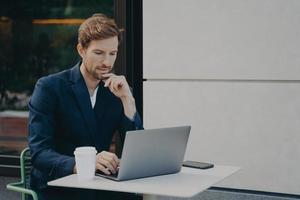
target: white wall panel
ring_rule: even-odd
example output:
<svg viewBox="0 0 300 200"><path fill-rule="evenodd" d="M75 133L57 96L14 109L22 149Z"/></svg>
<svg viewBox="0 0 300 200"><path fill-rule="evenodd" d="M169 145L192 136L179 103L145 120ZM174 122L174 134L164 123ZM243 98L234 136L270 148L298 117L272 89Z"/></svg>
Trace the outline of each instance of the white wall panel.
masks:
<svg viewBox="0 0 300 200"><path fill-rule="evenodd" d="M149 79L144 84L144 122L146 128L163 127L188 124L192 124L192 132L187 152L186 158L216 163L241 166L242 170L218 185L226 187L296 194L300 194L300 175L299 171L300 161L300 79L300 0L186 0L182 1L166 0L143 0L143 38L144 42L143 57L144 63L143 68L144 78Z"/></svg>
<svg viewBox="0 0 300 200"><path fill-rule="evenodd" d="M294 80L300 80L300 42L299 38L300 32L300 0L294 0L185 0L181 1L167 0L143 0L143 8L144 68L144 78L155 78L202 79L229 79Z"/></svg>
<svg viewBox="0 0 300 200"><path fill-rule="evenodd" d="M185 159L190 159L211 162L217 164L237 165L242 167L241 171L222 182L217 186L235 188L296 194L300 194L300 175L299 171L300 159L300 83L258 82L188 81L173 82L169 81L146 81L144 85L144 122L145 128L152 128L191 124L192 130Z"/></svg>

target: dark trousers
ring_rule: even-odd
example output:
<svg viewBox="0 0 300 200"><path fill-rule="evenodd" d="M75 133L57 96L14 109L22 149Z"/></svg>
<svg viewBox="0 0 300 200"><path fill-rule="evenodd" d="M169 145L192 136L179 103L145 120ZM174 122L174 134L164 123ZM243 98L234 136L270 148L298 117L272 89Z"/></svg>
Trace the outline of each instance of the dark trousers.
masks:
<svg viewBox="0 0 300 200"><path fill-rule="evenodd" d="M60 187L46 187L48 188L42 190L38 190L34 189L34 190L37 194L39 200L92 200L142 200L142 196L140 195L129 193L120 192L106 191L99 190L81 189L74 188Z"/></svg>

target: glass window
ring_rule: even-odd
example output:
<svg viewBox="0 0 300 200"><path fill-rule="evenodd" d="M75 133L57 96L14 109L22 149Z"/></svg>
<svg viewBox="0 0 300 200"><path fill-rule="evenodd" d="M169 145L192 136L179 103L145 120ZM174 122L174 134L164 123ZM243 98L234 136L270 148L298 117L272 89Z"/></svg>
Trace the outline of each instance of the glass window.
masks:
<svg viewBox="0 0 300 200"><path fill-rule="evenodd" d="M29 0L25 1L11 0L3 0L0 4L0 108L0 154L18 154L27 144L27 120L28 112L27 105L35 84L38 79L42 76L69 68L75 64L79 59L76 49L77 37L77 30L82 21L90 16L94 13L100 12L112 17L113 16L114 0L91 0L87 1L83 0Z"/></svg>

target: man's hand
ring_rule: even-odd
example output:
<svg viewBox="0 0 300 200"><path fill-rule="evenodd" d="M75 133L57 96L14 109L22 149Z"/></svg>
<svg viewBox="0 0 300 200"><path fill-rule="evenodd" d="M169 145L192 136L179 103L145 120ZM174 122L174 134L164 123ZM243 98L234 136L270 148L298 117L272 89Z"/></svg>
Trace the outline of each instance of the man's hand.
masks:
<svg viewBox="0 0 300 200"><path fill-rule="evenodd" d="M103 74L103 77L108 79L104 80L105 84L104 87L108 87L113 94L118 97L122 99L123 98L129 97L132 96L130 89L125 77L123 76L118 76L114 74L110 73L107 74Z"/></svg>
<svg viewBox="0 0 300 200"><path fill-rule="evenodd" d="M73 173L76 174L77 173L76 164L75 164L73 168Z"/></svg>
<svg viewBox="0 0 300 200"><path fill-rule="evenodd" d="M96 157L96 170L100 170L101 171L107 175L110 175L111 173L115 174L118 170L119 164L120 162L118 157L113 153L107 152L108 151L103 151L99 153L98 153Z"/></svg>
<svg viewBox="0 0 300 200"><path fill-rule="evenodd" d="M110 73L108 74L104 74L103 77L108 79L104 80L105 84L104 87L108 87L113 94L121 99L123 106L125 115L130 119L133 119L134 115L135 115L136 111L135 101L133 97L128 84L125 77L123 76L118 76L114 74Z"/></svg>

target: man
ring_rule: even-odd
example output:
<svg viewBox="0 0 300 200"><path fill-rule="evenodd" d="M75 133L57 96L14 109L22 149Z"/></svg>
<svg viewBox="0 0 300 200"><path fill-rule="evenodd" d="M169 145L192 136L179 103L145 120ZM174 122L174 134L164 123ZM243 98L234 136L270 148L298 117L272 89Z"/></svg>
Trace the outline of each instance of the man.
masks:
<svg viewBox="0 0 300 200"><path fill-rule="evenodd" d="M36 85L29 104L29 146L31 151L33 168L31 174L30 187L38 193L39 199L110 199L112 194L119 199L133 196L108 192L50 187L47 186L47 182L77 172L73 153L76 147L83 146L95 146L98 152L96 159L96 169L108 174L118 172L119 158L113 153L108 152L114 131L118 130L124 140L126 130L142 129L142 124L136 109L135 102L126 79L122 76L117 76L111 72L116 59L121 35L121 31L113 21L102 14L95 14L82 23L79 29L77 49L82 61L77 64L71 69L39 79Z"/></svg>

